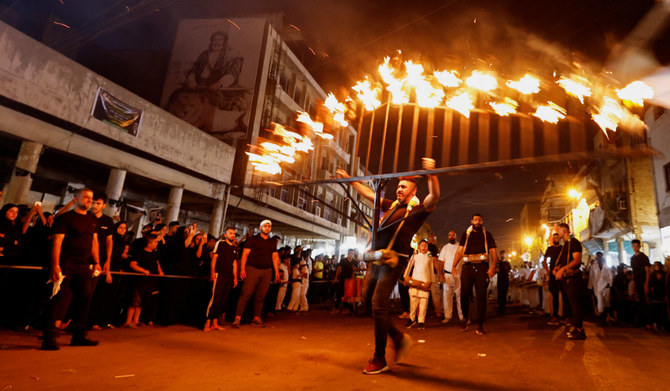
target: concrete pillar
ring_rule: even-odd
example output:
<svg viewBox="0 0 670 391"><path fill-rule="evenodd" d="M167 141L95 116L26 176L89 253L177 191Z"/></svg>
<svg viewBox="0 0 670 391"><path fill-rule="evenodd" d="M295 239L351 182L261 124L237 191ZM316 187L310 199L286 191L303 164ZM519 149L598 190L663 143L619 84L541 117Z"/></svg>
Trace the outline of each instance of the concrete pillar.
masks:
<svg viewBox="0 0 670 391"><path fill-rule="evenodd" d="M223 216L223 212L225 205L225 201L222 197L222 199L216 199L213 204L213 207L210 220L209 230L209 234L217 238L219 238L222 232Z"/></svg>
<svg viewBox="0 0 670 391"><path fill-rule="evenodd" d="M619 264L626 263L626 255L624 247L624 242L625 240L623 236L619 236L616 240L617 241L619 256Z"/></svg>
<svg viewBox="0 0 670 391"><path fill-rule="evenodd" d="M19 152L11 178L8 185L4 199L4 203L24 204L27 203L28 194L30 190L33 180L32 176L36 171L41 153L44 145L30 141L23 141Z"/></svg>
<svg viewBox="0 0 670 391"><path fill-rule="evenodd" d="M120 208L119 203L122 193L126 175L126 170L114 168L110 172L106 188L106 193L109 198L107 210L107 215L114 216L118 214Z"/></svg>
<svg viewBox="0 0 670 391"><path fill-rule="evenodd" d="M163 219L166 225L170 223L170 222L178 220L180 208L183 192L183 188L179 187L172 187L170 190L168 201L166 214Z"/></svg>

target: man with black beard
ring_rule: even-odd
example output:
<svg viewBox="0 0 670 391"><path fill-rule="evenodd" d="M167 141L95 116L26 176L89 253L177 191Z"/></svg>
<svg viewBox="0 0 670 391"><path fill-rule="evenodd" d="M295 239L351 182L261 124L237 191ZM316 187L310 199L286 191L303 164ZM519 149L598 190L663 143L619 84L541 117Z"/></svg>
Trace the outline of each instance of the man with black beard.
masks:
<svg viewBox="0 0 670 391"><path fill-rule="evenodd" d="M462 322L462 332L467 330L467 321L469 317L469 305L474 285L477 298L477 310L475 322L477 324L476 335L485 335L483 326L486 310L488 282L496 272L497 256L496 244L492 235L483 226L483 217L476 212L472 217L470 226L463 234L460 241L458 251L454 261L454 269L462 259L464 263L461 274L461 304L465 318Z"/></svg>
<svg viewBox="0 0 670 391"><path fill-rule="evenodd" d="M571 321L573 328L568 334L568 339L581 340L587 339L583 326L583 320L582 303L585 292L583 280L580 269L582 264L581 260L582 254L582 246L580 241L570 235L570 229L569 225L565 223L560 223L558 229L559 235L564 243L557 259L556 267L553 272L557 280L561 281L564 290L567 294L567 298L570 304L572 314Z"/></svg>
<svg viewBox="0 0 670 391"><path fill-rule="evenodd" d="M561 292L561 284L556 278L553 272L557 262L558 257L561 251L560 238L558 233L553 233L551 244L546 250L544 256L545 262L548 261L549 267L549 290L552 296L552 316L550 320L547 324L553 326L561 325L558 317L560 292Z"/></svg>

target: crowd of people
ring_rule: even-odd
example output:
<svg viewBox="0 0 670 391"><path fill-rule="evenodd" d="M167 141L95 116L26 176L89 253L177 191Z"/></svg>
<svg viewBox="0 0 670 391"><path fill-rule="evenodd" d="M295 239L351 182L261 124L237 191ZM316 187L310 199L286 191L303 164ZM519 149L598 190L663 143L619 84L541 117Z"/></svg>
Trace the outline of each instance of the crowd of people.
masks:
<svg viewBox="0 0 670 391"><path fill-rule="evenodd" d="M185 226L176 221L165 224L159 219L142 227L139 235L129 230L126 221L114 220L103 213L107 205L107 196L84 189L67 205L59 205L53 213L44 212L39 202L32 206L7 204L0 210L0 264L19 267L32 266L33 270L17 268L0 269L0 288L3 299L2 304L3 326L13 328L44 328L47 340L54 341L60 329L70 328L81 341L87 341L85 330L118 327L136 328L156 324L190 324L206 331L220 330L225 319L233 320L233 327L238 327L251 297L255 296L252 325L263 326L260 313L283 311L294 313L309 311L309 302L335 300L337 312L343 300L345 279L364 276L365 263L358 259L358 251L352 249L339 260L322 254L312 257L312 251L301 246L276 248L280 240L277 235L270 238L271 222L263 221L257 234L239 235L234 228L227 228L219 239L199 230L196 223ZM254 252L245 253L245 248L260 251L260 256ZM58 254L54 254L54 242L59 245ZM264 236L267 246L258 240Z"/></svg>
<svg viewBox="0 0 670 391"><path fill-rule="evenodd" d="M227 228L219 239L202 232L195 223L185 226L176 221L165 224L159 219L143 227L138 235L128 230L128 224L102 214L107 205L107 197L83 188L70 203L58 207L54 213L43 212L39 202L30 207L8 204L0 210L0 263L7 265L41 266L41 273L19 269L0 269L0 286L3 299L4 327L43 327L43 349L56 349L59 330L69 327L74 335L71 344L88 346L98 343L87 338L86 330L123 326L133 328L155 324L190 324L206 331L221 330L225 321L232 321L232 328L239 328L245 315L250 315L251 326L264 327L263 316L281 311L295 314L308 311L310 303L333 300L332 313L352 313L361 311L362 293L345 292L346 281L365 278L368 266L356 249L350 249L339 260L298 246L277 247L282 238L271 236L272 223L268 220L261 222L257 234L239 235L234 228ZM475 214L468 229L458 238L456 231L449 231L448 242L439 250L434 236L421 240L402 266L394 290L399 296L407 328L425 328L429 305L443 324L451 320L455 303L463 332L473 323L477 334L483 334L487 301L497 302L499 313L505 315L508 303L521 303L539 315L549 315L548 325L572 325L568 338L585 339L583 320L590 308L601 325L633 325L657 331L668 330L668 268L658 261L651 265L638 240L632 240L634 253L630 266L607 267L601 251L584 264L581 243L571 235L568 224L561 224L538 263L524 262L521 267L511 267L504 250L498 253L494 238L483 226L483 216ZM471 302L477 307L471 316ZM48 278L54 285L43 284Z"/></svg>

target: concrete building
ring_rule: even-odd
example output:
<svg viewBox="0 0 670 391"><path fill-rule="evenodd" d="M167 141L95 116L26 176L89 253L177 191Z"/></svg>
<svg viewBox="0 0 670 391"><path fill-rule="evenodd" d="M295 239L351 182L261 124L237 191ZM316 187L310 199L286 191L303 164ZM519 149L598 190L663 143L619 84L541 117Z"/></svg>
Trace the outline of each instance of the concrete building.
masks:
<svg viewBox="0 0 670 391"><path fill-rule="evenodd" d="M97 191L106 191L111 199L109 215L119 213L119 207L123 206L121 218L133 219L135 229L144 222L153 219L152 212L163 210L163 220L167 222L178 218L184 222L199 218L213 235L219 233L223 215L222 204L231 179L234 149L64 56L7 25L0 22L0 115L0 129L3 187L3 203L31 204L35 201L43 201L45 212L60 203L68 202L74 188L86 185ZM125 120L128 113L135 116L129 120L133 128L124 128L117 120ZM94 112L99 108L106 111L102 118Z"/></svg>
<svg viewBox="0 0 670 391"><path fill-rule="evenodd" d="M656 152L651 159L658 223L660 228L662 247L662 255L658 254L655 260L661 260L660 257L666 257L670 256L670 156L668 152L670 149L670 111L666 108L655 106L646 112L645 122L649 125L648 138L650 147Z"/></svg>

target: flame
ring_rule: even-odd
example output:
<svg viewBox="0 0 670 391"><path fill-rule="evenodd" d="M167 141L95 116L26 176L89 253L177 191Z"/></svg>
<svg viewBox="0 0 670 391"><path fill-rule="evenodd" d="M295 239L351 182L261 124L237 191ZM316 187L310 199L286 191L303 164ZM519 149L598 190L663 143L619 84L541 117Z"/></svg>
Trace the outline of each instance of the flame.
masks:
<svg viewBox="0 0 670 391"><path fill-rule="evenodd" d="M511 88L516 90L524 94L532 94L540 92L540 81L526 73L519 81L507 81L506 85Z"/></svg>
<svg viewBox="0 0 670 391"><path fill-rule="evenodd" d="M381 102L379 98L381 90L378 86L373 87L371 82L366 75L365 80L358 82L352 89L357 93L360 100L363 104L366 110L373 111L381 105Z"/></svg>
<svg viewBox="0 0 670 391"><path fill-rule="evenodd" d="M278 174L282 172L281 168L279 164L274 157L270 156L259 155L254 153L246 152L249 157L249 162L254 168L256 170L267 173L273 175Z"/></svg>
<svg viewBox="0 0 670 391"><path fill-rule="evenodd" d="M349 124L345 118L346 106L338 101L333 94L334 93L329 93L325 101L324 100L324 105L330 110L333 115L333 120L343 127L347 127Z"/></svg>
<svg viewBox="0 0 670 391"><path fill-rule="evenodd" d="M622 89L621 90L617 89L616 92L618 97L623 100L624 104L628 106L644 106L644 100L653 98L654 94L653 89L642 81L634 81Z"/></svg>
<svg viewBox="0 0 670 391"><path fill-rule="evenodd" d="M579 99L582 104L584 103L584 97L590 97L592 93L587 80L581 77L576 76L572 76L572 78L567 78L562 76L557 82L568 94L573 96Z"/></svg>
<svg viewBox="0 0 670 391"><path fill-rule="evenodd" d="M394 69L390 65L390 57L384 57L384 63L379 66L378 70L383 80L387 85L386 89L391 93L391 102L394 104L405 104L409 102L409 95L403 87L403 80L397 79L394 75Z"/></svg>
<svg viewBox="0 0 670 391"><path fill-rule="evenodd" d="M310 127L314 132L318 136L324 139L328 139L329 140L334 138L333 134L325 133L324 130L324 123L316 122L312 120L308 113L299 111L296 121L303 123Z"/></svg>
<svg viewBox="0 0 670 391"><path fill-rule="evenodd" d="M473 71L471 76L466 79L465 83L469 86L476 89L487 92L493 90L497 88L497 81L495 77L491 75L481 72L477 71Z"/></svg>
<svg viewBox="0 0 670 391"><path fill-rule="evenodd" d="M435 71L433 74L436 78L438 82L442 85L446 87L459 87L462 82L459 78L457 72L453 71L448 71Z"/></svg>
<svg viewBox="0 0 670 391"><path fill-rule="evenodd" d="M509 98L505 98L503 102L490 102L489 104L493 109L498 116L508 116L515 113L518 106L517 102Z"/></svg>
<svg viewBox="0 0 670 391"><path fill-rule="evenodd" d="M471 109L474 109L473 99L472 98L467 91L466 91L446 101L446 106L462 114L467 118L469 118Z"/></svg>
<svg viewBox="0 0 670 391"><path fill-rule="evenodd" d="M420 64L415 64L410 60L405 63L407 74L407 83L414 87L417 103L421 107L425 107L432 108L438 106L444 98L445 94L443 88L434 88L431 82L427 80L424 74L424 67Z"/></svg>
<svg viewBox="0 0 670 391"><path fill-rule="evenodd" d="M592 115L592 118L605 134L607 134L606 129L616 131L619 123L624 115L623 109L617 101L606 96L603 105L596 109L597 113Z"/></svg>
<svg viewBox="0 0 670 391"><path fill-rule="evenodd" d="M559 120L565 118L566 110L552 102L548 102L548 104L539 106L536 108L536 112L532 115L537 117L546 122L557 124Z"/></svg>

